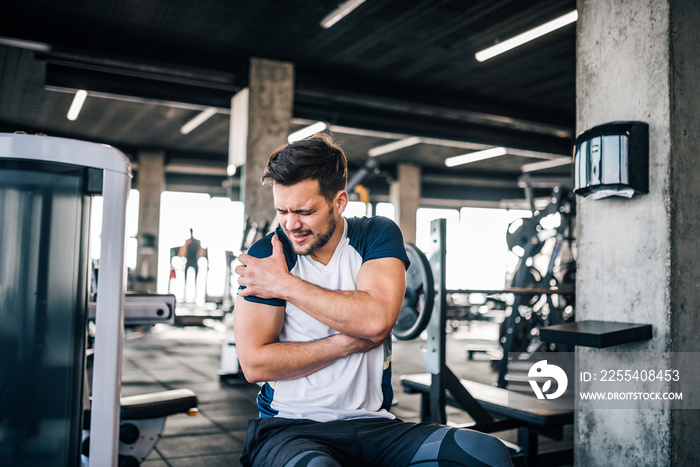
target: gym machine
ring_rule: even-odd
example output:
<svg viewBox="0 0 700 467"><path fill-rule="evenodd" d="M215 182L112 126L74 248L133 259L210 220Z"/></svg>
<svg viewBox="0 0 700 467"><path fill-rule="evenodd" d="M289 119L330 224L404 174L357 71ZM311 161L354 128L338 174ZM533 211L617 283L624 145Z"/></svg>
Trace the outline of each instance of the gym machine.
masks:
<svg viewBox="0 0 700 467"><path fill-rule="evenodd" d="M458 378L446 364L446 290L445 286L446 240L446 219L437 219L431 223L432 250L430 260L419 250L411 245L407 245L411 265L406 274L409 288L393 335L403 339L417 337L423 330L427 331L427 343L422 351L428 373L401 376L401 383L406 393L421 395L421 417L423 421L447 422L445 409L447 404L461 408L467 412L475 423L468 428L490 433L513 429L518 429L518 444L509 446L513 455L528 466L541 465L560 465L573 462L573 451L569 449L545 455L538 454L538 436L543 435L559 441L563 436L563 426L573 424L573 410L566 408L542 408L535 397L513 392L503 388Z"/></svg>
<svg viewBox="0 0 700 467"><path fill-rule="evenodd" d="M120 417L118 462L120 467L135 467L145 461L155 447L162 435L167 417L175 414L198 415L198 401L194 392L189 389L177 389L167 391L129 396L120 398ZM162 294L138 292L126 292L124 304L124 325L130 327L151 326L157 324L175 325L175 316L176 298L174 294ZM85 408L84 413L84 420L82 450L84 465L89 465L90 423L90 408ZM88 346L86 368L88 382L93 369L94 349ZM96 303L91 301L88 305L88 320L95 320Z"/></svg>
<svg viewBox="0 0 700 467"><path fill-rule="evenodd" d="M498 387L505 388L509 384L506 378L508 363L507 356L509 352L540 351L570 351L566 346L541 345L539 341L539 329L551 325L560 324L574 320L574 308L575 264L572 260L560 266L562 270L558 275L555 268L564 248L571 248L573 226L572 222L575 212L573 192L569 189L562 186L555 186L552 190L547 206L540 211L534 210L532 217L515 220L509 227L506 238L509 249L520 256L510 288L514 292L511 312L502 323L500 336L504 354L499 367ZM554 241L546 272L542 276L533 264L534 257L542 251L546 240L554 238ZM558 213L560 220L559 225L549 229L544 228L541 222L549 216ZM533 341L538 348L530 348ZM532 191L526 188L526 194ZM527 198L532 199L531 193Z"/></svg>
<svg viewBox="0 0 700 467"><path fill-rule="evenodd" d="M3 221L0 225L0 368L0 457L12 465L72 466L79 465L137 465L158 440L155 424L146 420L163 419L169 414L196 409L196 396L188 389L121 399L121 373L125 302L141 301L137 307L126 305L132 318L138 307L151 323L159 319L171 319L175 309L161 302L146 304L140 299L125 298L125 265L124 258L126 201L131 182L131 167L125 155L109 146L67 139L25 134L0 134L0 205ZM102 221L100 278L94 306L89 305L89 223L91 196L103 195L105 214ZM87 323L92 312L96 323L91 383L87 375ZM128 457L120 456L120 439L130 453ZM120 417L139 421L121 426ZM144 448L141 438L150 439ZM144 428L134 437L139 424Z"/></svg>
<svg viewBox="0 0 700 467"><path fill-rule="evenodd" d="M165 294L134 292L129 291L125 293L124 310L124 326L147 326L157 324L175 324L175 314L176 298L174 294ZM88 319L94 322L96 315L96 302L90 301L88 304Z"/></svg>
<svg viewBox="0 0 700 467"><path fill-rule="evenodd" d="M572 192L566 188L554 187L547 206L540 211L534 211L532 217L515 220L509 227L506 237L507 246L520 257L509 287L502 289L445 290L446 300L449 295L478 293L488 295L490 300L500 302L505 311L510 308L510 312L500 324L500 341L493 346L467 349L470 356L477 351L489 352L500 344L501 351L492 362L499 372L498 386L504 388L508 385L508 352L567 351L567 346L540 343L538 333L542 327L568 322L574 320L574 297L575 263L562 261L562 250L571 249L573 208ZM436 300L432 292L434 285L429 262L423 253L413 245L407 244L406 249L411 265L406 274L406 291L401 311L392 333L400 340L410 340L419 336L426 327ZM553 243L545 275L541 273L533 266L533 258L543 250L544 244L548 240ZM558 212L560 223L554 228L543 228L543 220ZM454 318L454 307L446 305L445 314ZM512 303L508 306L505 299L512 296Z"/></svg>

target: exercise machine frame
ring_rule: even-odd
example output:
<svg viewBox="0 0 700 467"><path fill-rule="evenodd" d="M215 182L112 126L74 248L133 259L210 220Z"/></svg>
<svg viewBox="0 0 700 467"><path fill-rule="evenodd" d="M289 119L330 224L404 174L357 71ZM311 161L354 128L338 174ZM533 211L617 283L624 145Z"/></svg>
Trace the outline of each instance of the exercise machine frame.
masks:
<svg viewBox="0 0 700 467"><path fill-rule="evenodd" d="M128 158L121 152L106 145L40 135L0 134L0 161L3 167L20 174L17 184L12 180L7 191L13 199L28 199L20 214L33 217L9 236L3 247L17 249L8 256L7 271L14 265L36 264L35 269L21 270L30 277L16 277L29 284L20 292L32 298L15 312L30 315L35 332L29 353L41 363L35 367L50 370L43 390L61 389L70 397L62 402L71 409L64 414L48 414L61 422L52 424L49 431L60 433L53 438L35 430L44 419L37 417L27 419L30 437L14 428L18 435L10 442L34 455L39 440L51 447L38 455L51 456L52 465L73 464L81 458L80 429L89 429L89 461L90 465L107 466L119 465L120 417L137 420L136 424L197 408L197 399L192 391L182 389L121 399L121 372L125 314L125 286L126 270L124 258L127 196L131 185L131 168ZM96 194L103 195L100 257L101 261L96 303L88 306L88 249L90 196ZM171 320L174 316L174 296L141 298L133 296L141 324ZM45 340L52 318L63 319L50 304L59 296L60 310L71 317L69 335L51 335L52 343ZM86 373L88 354L85 338L89 312L94 313L95 333L91 388ZM27 392L36 381L10 377L6 381L14 393ZM19 248L10 243L18 234L27 234L32 238L23 244L38 244L38 251ZM31 178L23 179L22 172L32 173L36 171L51 175L37 183ZM55 270L70 274L49 276L50 265L69 264ZM54 238L55 225L75 225ZM47 256L54 251L68 251L68 261L60 261L64 257ZM65 173L70 178L69 189L54 191L55 186L62 187ZM52 441L63 439L70 446L53 449ZM69 343L67 352L54 348L59 340ZM50 384L65 373L68 384ZM15 364L27 361L26 355L18 351ZM61 208L73 215L68 219L61 218ZM0 380L0 394L7 389ZM150 432L158 429L153 425Z"/></svg>

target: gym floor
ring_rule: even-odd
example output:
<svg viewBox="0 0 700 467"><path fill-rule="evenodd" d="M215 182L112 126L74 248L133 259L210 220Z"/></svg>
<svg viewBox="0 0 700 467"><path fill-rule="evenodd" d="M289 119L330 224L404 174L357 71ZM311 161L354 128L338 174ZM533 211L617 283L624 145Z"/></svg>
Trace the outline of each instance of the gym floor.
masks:
<svg viewBox="0 0 700 467"><path fill-rule="evenodd" d="M221 383L218 374L221 363L221 344L226 334L228 315L223 320L205 319L202 325L182 327L159 325L140 331L128 331L123 353L122 395L126 396L188 387L197 394L199 401L199 415L194 417L181 414L168 417L162 438L143 465L147 467L172 466L224 466L239 465L239 457L244 446L247 421L257 416L255 398L259 386L243 382ZM476 353L473 360L467 360L466 346L497 338L498 324L477 321L448 335L448 365L460 377L486 383L493 383L498 379L485 353ZM401 374L426 372L420 351L421 340L393 342L393 375L395 398L392 413L405 421L420 421L419 404L421 396L404 394L398 381ZM465 424L472 421L463 410L447 407L448 424ZM563 445L572 446L571 430L567 430L564 441L555 442L545 439L540 440L540 452ZM504 440L515 441L515 432L499 433Z"/></svg>

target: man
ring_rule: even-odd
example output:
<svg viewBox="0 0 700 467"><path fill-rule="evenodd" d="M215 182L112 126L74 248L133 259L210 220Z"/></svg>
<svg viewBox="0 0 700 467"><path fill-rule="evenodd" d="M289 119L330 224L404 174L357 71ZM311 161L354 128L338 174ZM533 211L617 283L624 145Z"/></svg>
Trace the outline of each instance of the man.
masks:
<svg viewBox="0 0 700 467"><path fill-rule="evenodd" d="M234 330L241 367L249 382L264 382L257 399L261 418L249 422L246 447L240 461L245 465L306 466L412 465L422 463L470 466L511 466L508 452L498 439L468 430L458 430L431 423L412 424L397 420L389 411L392 399L390 359L391 331L401 307L405 289L405 268L409 265L399 228L391 221L382 217L345 219L342 214L347 204L347 162L343 151L326 135L318 135L279 148L270 158L261 181L272 186L280 227L239 257L242 265L236 268L241 286L234 310Z"/></svg>
<svg viewBox="0 0 700 467"><path fill-rule="evenodd" d="M190 268L193 268L194 276L194 295L196 300L197 292L198 260L200 255L201 244L199 240L194 237L192 228L190 228L190 238L186 240L185 247L184 245L186 262L185 269L185 295L187 295L187 291L188 275Z"/></svg>

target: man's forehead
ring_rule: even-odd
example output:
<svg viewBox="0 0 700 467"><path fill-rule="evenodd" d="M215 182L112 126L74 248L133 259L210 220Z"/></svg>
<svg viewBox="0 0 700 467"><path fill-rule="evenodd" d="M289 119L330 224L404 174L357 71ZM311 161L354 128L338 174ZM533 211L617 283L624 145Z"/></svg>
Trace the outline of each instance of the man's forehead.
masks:
<svg viewBox="0 0 700 467"><path fill-rule="evenodd" d="M275 201L275 205L279 202L289 202L307 204L314 204L323 199L318 181L315 180L308 179L292 185L282 185L276 182L273 186L273 194Z"/></svg>

